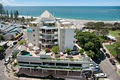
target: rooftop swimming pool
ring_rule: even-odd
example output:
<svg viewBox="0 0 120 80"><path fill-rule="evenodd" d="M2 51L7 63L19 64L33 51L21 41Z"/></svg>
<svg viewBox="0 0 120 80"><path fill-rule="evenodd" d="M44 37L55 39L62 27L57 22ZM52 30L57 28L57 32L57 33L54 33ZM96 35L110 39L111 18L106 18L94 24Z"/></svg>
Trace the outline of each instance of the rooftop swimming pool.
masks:
<svg viewBox="0 0 120 80"><path fill-rule="evenodd" d="M30 52L25 51L21 51L21 55L26 56L31 56Z"/></svg>

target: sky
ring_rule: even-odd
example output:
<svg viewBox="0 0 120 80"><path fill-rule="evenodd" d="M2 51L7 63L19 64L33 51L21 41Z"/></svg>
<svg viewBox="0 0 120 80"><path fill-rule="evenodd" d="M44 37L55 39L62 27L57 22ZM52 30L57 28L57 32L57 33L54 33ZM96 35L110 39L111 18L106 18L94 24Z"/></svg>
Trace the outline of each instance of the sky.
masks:
<svg viewBox="0 0 120 80"><path fill-rule="evenodd" d="M0 4L1 3L5 6L120 6L120 0L0 0Z"/></svg>

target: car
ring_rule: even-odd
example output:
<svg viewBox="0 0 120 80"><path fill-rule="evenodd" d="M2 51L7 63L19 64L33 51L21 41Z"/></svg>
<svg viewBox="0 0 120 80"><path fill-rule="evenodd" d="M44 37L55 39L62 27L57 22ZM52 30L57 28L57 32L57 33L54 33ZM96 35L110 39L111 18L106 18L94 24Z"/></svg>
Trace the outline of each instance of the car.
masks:
<svg viewBox="0 0 120 80"><path fill-rule="evenodd" d="M103 48L102 47L103 52L105 52L107 51Z"/></svg>
<svg viewBox="0 0 120 80"><path fill-rule="evenodd" d="M13 42L13 45L16 45L17 43L17 41Z"/></svg>
<svg viewBox="0 0 120 80"><path fill-rule="evenodd" d="M101 78L106 78L108 76L104 73L97 73L99 74L94 74L96 78L97 77L98 79L98 77Z"/></svg>
<svg viewBox="0 0 120 80"><path fill-rule="evenodd" d="M115 65L115 61L113 59L109 59L109 61L113 64L111 65Z"/></svg>
<svg viewBox="0 0 120 80"><path fill-rule="evenodd" d="M8 59L5 59L5 61L4 65L6 65L10 62L10 58L6 58Z"/></svg>
<svg viewBox="0 0 120 80"><path fill-rule="evenodd" d="M23 39L23 37L19 37L18 41L21 41L19 40Z"/></svg>
<svg viewBox="0 0 120 80"><path fill-rule="evenodd" d="M106 57L110 58L110 57L109 53L105 53Z"/></svg>

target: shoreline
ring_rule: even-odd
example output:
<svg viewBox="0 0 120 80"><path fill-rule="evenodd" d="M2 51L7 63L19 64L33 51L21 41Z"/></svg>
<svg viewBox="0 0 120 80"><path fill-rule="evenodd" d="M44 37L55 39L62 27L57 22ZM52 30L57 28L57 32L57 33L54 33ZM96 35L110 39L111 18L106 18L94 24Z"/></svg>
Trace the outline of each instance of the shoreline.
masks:
<svg viewBox="0 0 120 80"><path fill-rule="evenodd" d="M63 18L60 19L64 19L64 20L72 22L73 24L78 26L79 25L80 26L85 24L89 22L98 22L111 23L112 24L116 22L120 23L120 19L119 21L108 21L96 20L87 20L75 19ZM40 17L31 16L19 15L20 19L22 17L27 18L31 18L31 17L35 18L39 18Z"/></svg>

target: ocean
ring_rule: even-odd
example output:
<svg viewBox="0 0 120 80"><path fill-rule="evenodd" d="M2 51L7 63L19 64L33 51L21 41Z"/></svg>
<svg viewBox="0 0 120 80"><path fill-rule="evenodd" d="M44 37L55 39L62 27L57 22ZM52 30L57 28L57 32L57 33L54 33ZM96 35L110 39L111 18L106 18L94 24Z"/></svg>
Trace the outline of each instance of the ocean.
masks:
<svg viewBox="0 0 120 80"><path fill-rule="evenodd" d="M12 11L17 10L19 11L19 15L31 16L35 16L36 17L40 16L43 11L47 10L51 12L55 17L64 18L72 19L87 20L93 20L100 21L98 20L102 21L100 20L105 21L120 21L120 6L7 6L4 8L10 12L12 9Z"/></svg>

